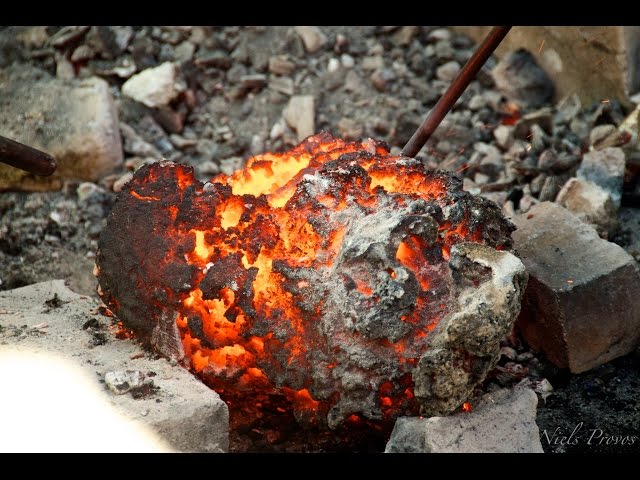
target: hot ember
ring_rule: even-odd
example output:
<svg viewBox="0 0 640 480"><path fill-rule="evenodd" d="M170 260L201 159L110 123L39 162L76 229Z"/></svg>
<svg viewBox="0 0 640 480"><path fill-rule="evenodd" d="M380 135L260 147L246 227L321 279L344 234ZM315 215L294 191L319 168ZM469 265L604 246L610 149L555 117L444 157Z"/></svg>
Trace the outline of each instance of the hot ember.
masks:
<svg viewBox="0 0 640 480"><path fill-rule="evenodd" d="M300 424L334 427L363 420L390 420L402 414L449 411L459 406L495 361L498 344L511 325L526 276L509 253L511 226L495 204L463 192L460 180L444 172L428 172L417 159L391 155L385 146L372 140L351 143L323 134L310 137L291 151L259 155L249 159L245 168L229 176L221 175L204 184L195 179L191 168L167 162L141 167L121 193L101 237L97 264L102 299L139 338L191 369L226 400L231 408L258 417L264 409L292 412ZM488 304L501 287L504 298L496 308ZM496 265L517 266L505 275ZM473 314L464 313L466 307L480 302ZM452 321L463 317L464 329Z"/></svg>

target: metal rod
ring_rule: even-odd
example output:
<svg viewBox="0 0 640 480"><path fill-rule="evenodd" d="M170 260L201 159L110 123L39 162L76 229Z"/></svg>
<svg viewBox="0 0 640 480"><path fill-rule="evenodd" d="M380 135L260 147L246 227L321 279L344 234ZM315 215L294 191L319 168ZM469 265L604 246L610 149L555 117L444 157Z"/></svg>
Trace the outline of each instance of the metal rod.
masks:
<svg viewBox="0 0 640 480"><path fill-rule="evenodd" d="M0 162L1 162L36 175L43 176L48 176L54 173L57 167L57 162L51 155L0 135Z"/></svg>
<svg viewBox="0 0 640 480"><path fill-rule="evenodd" d="M427 117L402 150L402 156L414 157L424 145L463 92L510 30L512 26L495 26L489 33L455 78L450 86L436 104Z"/></svg>

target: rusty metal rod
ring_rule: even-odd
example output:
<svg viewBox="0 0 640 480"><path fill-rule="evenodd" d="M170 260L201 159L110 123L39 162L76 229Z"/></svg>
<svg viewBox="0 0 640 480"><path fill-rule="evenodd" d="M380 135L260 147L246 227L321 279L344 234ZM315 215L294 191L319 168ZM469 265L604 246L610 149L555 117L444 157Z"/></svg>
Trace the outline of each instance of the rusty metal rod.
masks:
<svg viewBox="0 0 640 480"><path fill-rule="evenodd" d="M404 147L402 151L402 156L415 157L450 110L472 80L510 30L512 26L495 26L489 33L456 77L450 86L438 101L427 117Z"/></svg>
<svg viewBox="0 0 640 480"><path fill-rule="evenodd" d="M0 135L0 162L39 176L48 176L54 173L57 167L57 162L51 155Z"/></svg>

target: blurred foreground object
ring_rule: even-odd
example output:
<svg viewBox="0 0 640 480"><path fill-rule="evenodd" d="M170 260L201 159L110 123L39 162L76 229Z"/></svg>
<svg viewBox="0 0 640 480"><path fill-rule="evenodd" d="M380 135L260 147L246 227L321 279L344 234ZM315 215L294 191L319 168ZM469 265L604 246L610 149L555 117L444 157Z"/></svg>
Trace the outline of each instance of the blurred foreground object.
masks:
<svg viewBox="0 0 640 480"><path fill-rule="evenodd" d="M0 437L0 452L172 452L170 448L146 427L124 416L113 408L104 398L105 394L95 386L95 380L71 363L53 355L29 349L9 348L5 346L0 354L0 379L6 387L0 399L0 423L3 427Z"/></svg>

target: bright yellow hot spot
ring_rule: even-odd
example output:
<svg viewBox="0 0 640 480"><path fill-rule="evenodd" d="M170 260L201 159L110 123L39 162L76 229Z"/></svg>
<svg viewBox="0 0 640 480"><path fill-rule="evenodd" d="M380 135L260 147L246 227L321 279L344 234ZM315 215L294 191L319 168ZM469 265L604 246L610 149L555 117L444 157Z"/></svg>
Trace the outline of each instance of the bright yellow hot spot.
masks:
<svg viewBox="0 0 640 480"><path fill-rule="evenodd" d="M238 195L250 194L256 196L263 194L267 195L273 192L290 181L300 170L307 167L311 159L311 155L305 152L299 156L292 156L285 159L279 156L267 153L252 158L245 169L236 172L225 182L232 187L233 194Z"/></svg>
<svg viewBox="0 0 640 480"><path fill-rule="evenodd" d="M241 216L243 212L243 204L236 202L226 202L220 216L221 220L221 227L224 229L235 227L239 223Z"/></svg>
<svg viewBox="0 0 640 480"><path fill-rule="evenodd" d="M194 230L196 242L196 247L195 245L194 253L203 261L207 261L211 253L211 247L208 246L205 241L205 232L197 230Z"/></svg>

